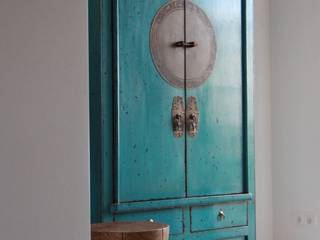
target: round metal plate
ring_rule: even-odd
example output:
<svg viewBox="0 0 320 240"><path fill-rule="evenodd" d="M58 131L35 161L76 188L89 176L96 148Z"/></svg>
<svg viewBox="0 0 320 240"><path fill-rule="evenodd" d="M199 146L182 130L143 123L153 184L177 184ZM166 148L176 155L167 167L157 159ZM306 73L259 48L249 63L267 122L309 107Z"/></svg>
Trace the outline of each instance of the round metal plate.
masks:
<svg viewBox="0 0 320 240"><path fill-rule="evenodd" d="M209 19L203 10L190 1L186 1L186 8L184 0L172 0L160 8L155 17L152 26L150 34L150 45L152 57L155 65L158 71L167 82L176 87L182 88L186 87L191 88L197 87L207 80L212 72L214 67L216 52L216 44L214 30ZM191 42L196 42L197 47L189 48L177 47L173 44L180 41Z"/></svg>

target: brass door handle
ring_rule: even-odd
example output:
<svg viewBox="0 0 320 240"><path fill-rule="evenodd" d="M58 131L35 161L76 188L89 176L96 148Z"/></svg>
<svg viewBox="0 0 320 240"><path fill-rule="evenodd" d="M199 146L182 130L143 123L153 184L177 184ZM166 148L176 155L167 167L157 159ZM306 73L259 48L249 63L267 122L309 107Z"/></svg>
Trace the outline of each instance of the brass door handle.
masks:
<svg viewBox="0 0 320 240"><path fill-rule="evenodd" d="M199 112L197 104L196 98L192 96L187 99L187 103L186 114L185 111L183 99L182 97L177 96L173 98L172 109L172 126L173 132L175 137L182 137L184 133L186 127L187 132L190 137L194 137L197 135L199 127Z"/></svg>
<svg viewBox="0 0 320 240"><path fill-rule="evenodd" d="M185 114L183 98L178 96L174 97L172 105L172 124L173 132L174 136L178 138L183 136L185 129Z"/></svg>
<svg viewBox="0 0 320 240"><path fill-rule="evenodd" d="M187 119L187 130L190 137L194 137L197 135L199 127L199 112L196 99L196 98L192 96L188 98L186 117Z"/></svg>
<svg viewBox="0 0 320 240"><path fill-rule="evenodd" d="M189 42L181 41L177 41L179 42L176 42L172 45L175 47L191 48L196 47L197 45L197 43L193 41Z"/></svg>

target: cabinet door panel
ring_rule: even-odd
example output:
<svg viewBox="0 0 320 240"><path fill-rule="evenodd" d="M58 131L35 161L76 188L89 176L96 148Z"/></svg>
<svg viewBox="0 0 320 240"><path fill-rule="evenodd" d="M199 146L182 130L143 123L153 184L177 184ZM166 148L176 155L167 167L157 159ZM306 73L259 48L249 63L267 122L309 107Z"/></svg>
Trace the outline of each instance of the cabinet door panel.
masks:
<svg viewBox="0 0 320 240"><path fill-rule="evenodd" d="M119 0L117 8L117 57L118 61L117 72L118 90L117 108L118 112L117 133L116 189L116 200L120 202L181 197L185 196L185 155L185 138L175 138L172 133L171 118L171 107L174 96L184 96L184 90L172 86L162 79L155 66L150 52L149 35L153 19L159 9L167 1ZM183 39L184 34L183 17L182 13L180 23L182 32L174 32ZM183 68L183 57L181 53L181 64Z"/></svg>
<svg viewBox="0 0 320 240"><path fill-rule="evenodd" d="M198 134L194 137L187 137L187 176L188 196L216 195L220 194L239 193L243 192L243 142L242 84L241 13L241 0L193 0L192 2L197 5L205 12L213 26L216 40L216 57L213 71L208 79L200 87L187 89L187 97L194 96L197 101L200 118ZM195 27L187 22L192 22L191 13L186 11L186 35L187 41L197 41L201 36L195 35L193 29ZM186 50L186 66L194 64L197 54L194 50L190 51Z"/></svg>

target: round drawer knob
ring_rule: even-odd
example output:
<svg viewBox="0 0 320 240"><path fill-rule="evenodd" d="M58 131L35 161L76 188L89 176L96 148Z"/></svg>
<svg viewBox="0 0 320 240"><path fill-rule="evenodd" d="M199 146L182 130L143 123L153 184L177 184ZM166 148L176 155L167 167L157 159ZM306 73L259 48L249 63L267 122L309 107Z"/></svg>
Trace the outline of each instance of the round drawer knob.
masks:
<svg viewBox="0 0 320 240"><path fill-rule="evenodd" d="M218 215L221 220L223 220L225 218L225 214L222 210L220 211L219 211Z"/></svg>

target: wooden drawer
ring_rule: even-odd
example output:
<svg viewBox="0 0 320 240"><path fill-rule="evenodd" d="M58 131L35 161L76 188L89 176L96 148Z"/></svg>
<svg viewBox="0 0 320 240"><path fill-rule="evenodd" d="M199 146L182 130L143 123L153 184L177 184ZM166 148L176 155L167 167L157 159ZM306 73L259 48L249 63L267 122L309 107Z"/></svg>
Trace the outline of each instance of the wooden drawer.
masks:
<svg viewBox="0 0 320 240"><path fill-rule="evenodd" d="M183 225L183 210L178 208L179 209L164 210L160 211L144 212L140 212L124 214L116 214L115 217L115 221L150 221L151 219L156 222L167 224L169 225L170 229L170 235L176 235L181 234L184 232Z"/></svg>
<svg viewBox="0 0 320 240"><path fill-rule="evenodd" d="M218 229L235 227L246 226L248 225L248 217L247 211L248 209L247 202L228 203L218 204L209 206L197 207L193 207L191 210L191 231L193 232L211 230Z"/></svg>

